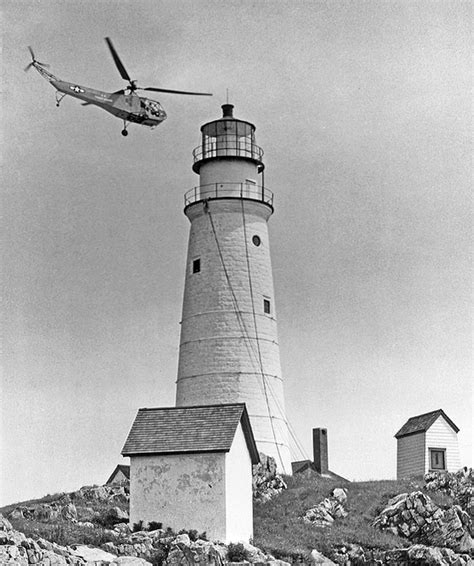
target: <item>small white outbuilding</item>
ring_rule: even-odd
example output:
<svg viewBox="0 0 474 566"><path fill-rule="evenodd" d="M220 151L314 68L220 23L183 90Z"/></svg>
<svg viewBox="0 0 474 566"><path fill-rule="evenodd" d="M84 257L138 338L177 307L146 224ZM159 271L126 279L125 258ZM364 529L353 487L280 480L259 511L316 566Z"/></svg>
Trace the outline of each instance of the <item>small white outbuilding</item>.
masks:
<svg viewBox="0 0 474 566"><path fill-rule="evenodd" d="M208 539L226 542L248 542L253 535L252 480L252 465L260 461L246 408L244 403L203 406L190 406L171 408L145 408L139 410L121 454L130 457L130 525L143 521L144 526L153 521L178 531L182 529L195 529L199 532L206 532Z"/></svg>
<svg viewBox="0 0 474 566"><path fill-rule="evenodd" d="M434 411L410 418L395 435L397 442L397 479L406 478L424 474L430 471L443 471L456 472L461 466L457 435L459 429L442 409Z"/></svg>

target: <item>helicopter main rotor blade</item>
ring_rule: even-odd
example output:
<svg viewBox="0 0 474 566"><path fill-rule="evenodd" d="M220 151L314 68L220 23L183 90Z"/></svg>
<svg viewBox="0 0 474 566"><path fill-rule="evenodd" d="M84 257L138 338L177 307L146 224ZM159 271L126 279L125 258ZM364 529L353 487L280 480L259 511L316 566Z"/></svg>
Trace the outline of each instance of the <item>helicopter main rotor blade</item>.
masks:
<svg viewBox="0 0 474 566"><path fill-rule="evenodd" d="M147 88L142 88L139 90L151 91L168 93L177 94L189 95L206 96L212 96L212 93L192 92L183 91L159 88L151 87L145 87Z"/></svg>
<svg viewBox="0 0 474 566"><path fill-rule="evenodd" d="M125 80L129 81L131 84L131 79L127 72L116 51L110 38L106 36L105 40L110 50L115 63L120 73L121 77Z"/></svg>

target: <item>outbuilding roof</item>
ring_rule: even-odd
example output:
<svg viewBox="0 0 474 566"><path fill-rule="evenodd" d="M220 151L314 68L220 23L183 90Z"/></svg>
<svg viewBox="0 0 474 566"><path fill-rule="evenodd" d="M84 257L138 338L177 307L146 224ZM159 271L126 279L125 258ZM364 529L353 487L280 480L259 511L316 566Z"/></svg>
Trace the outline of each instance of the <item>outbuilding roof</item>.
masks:
<svg viewBox="0 0 474 566"><path fill-rule="evenodd" d="M439 409L439 410L434 411L410 418L395 435L395 438L399 438L410 435L427 431L438 418L441 415L456 433L460 430L449 417L445 414L443 410Z"/></svg>
<svg viewBox="0 0 474 566"><path fill-rule="evenodd" d="M117 473L120 472L128 479L130 479L130 466L128 465L120 465L120 464L116 466L116 467L109 478L106 483L107 484L111 483Z"/></svg>
<svg viewBox="0 0 474 566"><path fill-rule="evenodd" d="M123 456L154 454L198 453L203 452L229 452L239 423L241 423L253 465L259 462L259 457L246 408L244 403L231 404L154 408L141 408L138 412L122 451Z"/></svg>

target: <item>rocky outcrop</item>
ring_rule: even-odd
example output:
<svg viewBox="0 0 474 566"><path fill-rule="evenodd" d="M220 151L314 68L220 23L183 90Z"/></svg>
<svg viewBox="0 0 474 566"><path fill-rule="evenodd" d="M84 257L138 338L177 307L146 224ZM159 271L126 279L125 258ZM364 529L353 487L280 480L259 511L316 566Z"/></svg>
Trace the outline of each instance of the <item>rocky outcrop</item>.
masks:
<svg viewBox="0 0 474 566"><path fill-rule="evenodd" d="M60 518L74 522L79 519L78 512L76 506L73 502L78 504L82 504L86 501L93 501L93 500L106 502L128 504L129 496L128 486L124 485L110 485L105 486L87 486L69 494L62 493L57 495L57 498L47 503L38 503L27 506L23 505L18 506L9 513L8 517L13 520L21 519L34 520L42 522L54 522ZM124 511L117 507L118 511L117 517L121 520L128 520L128 516L124 518ZM91 519L94 513L91 508L90 513Z"/></svg>
<svg viewBox="0 0 474 566"><path fill-rule="evenodd" d="M358 545L352 544L336 548L334 557L335 563L344 566L368 566L379 565L402 566L472 566L473 562L469 555L465 554L459 554L450 549L444 548L435 548L419 544L413 545L406 548L389 550L385 551L381 550L370 550L364 549Z"/></svg>
<svg viewBox="0 0 474 566"><path fill-rule="evenodd" d="M252 480L253 496L256 501L264 502L269 500L274 496L278 494L287 487L281 475L277 473L277 467L275 459L262 453L259 453L260 459L260 463L253 466L253 476Z"/></svg>
<svg viewBox="0 0 474 566"><path fill-rule="evenodd" d="M163 566L184 566L190 564L198 566L222 566L226 558L226 546L202 540L192 542L187 534L182 534L177 536L171 544L169 552Z"/></svg>
<svg viewBox="0 0 474 566"><path fill-rule="evenodd" d="M0 514L0 565L9 565L28 566L33 564L37 566L95 566L99 565L122 566L146 566L151 564L145 560L134 557L124 556L120 558L113 554L97 548L93 548L83 545L65 547L42 539L34 540L27 537L21 532L14 530L10 522Z"/></svg>
<svg viewBox="0 0 474 566"><path fill-rule="evenodd" d="M107 501L111 501L122 498L128 501L129 497L129 488L127 484L120 485L110 484L112 485L94 486L84 486L77 491L70 494L71 499L79 498L92 500Z"/></svg>
<svg viewBox="0 0 474 566"><path fill-rule="evenodd" d="M345 510L343 505L347 499L347 491L343 488L335 488L332 492L330 497L326 498L315 506L307 510L303 518L304 522L312 524L317 527L328 527L332 525L336 519L347 516L347 511Z"/></svg>
<svg viewBox="0 0 474 566"><path fill-rule="evenodd" d="M170 544L174 537L166 537L164 531L160 529L155 531L140 531L132 534L128 533L126 537L122 536L115 542L106 542L100 547L104 550L120 556L126 555L136 557L151 557L158 550ZM127 534L120 528L122 524L116 526L114 530L118 533L122 531L122 535Z"/></svg>
<svg viewBox="0 0 474 566"><path fill-rule="evenodd" d="M376 528L387 529L400 536L406 537L412 541L432 546L447 547L458 552L468 552L474 549L474 545L472 537L472 523L468 514L456 505L444 510L437 506L430 497L420 491L401 494L389 501L387 506L373 523Z"/></svg>
<svg viewBox="0 0 474 566"><path fill-rule="evenodd" d="M426 491L439 491L445 493L454 499L454 502L470 515L472 521L474 518L474 472L472 468L465 467L455 473L443 472L430 472L424 475L425 485Z"/></svg>

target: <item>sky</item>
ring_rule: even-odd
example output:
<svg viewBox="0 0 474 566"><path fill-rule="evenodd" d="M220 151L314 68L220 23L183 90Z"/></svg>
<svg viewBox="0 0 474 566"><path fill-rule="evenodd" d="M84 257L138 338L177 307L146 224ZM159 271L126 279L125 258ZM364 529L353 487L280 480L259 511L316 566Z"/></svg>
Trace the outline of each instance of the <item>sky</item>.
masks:
<svg viewBox="0 0 474 566"><path fill-rule="evenodd" d="M472 226L471 3L463 0L424 1L134 0L0 0L2 19L2 252L1 505L104 482L118 463L128 463L119 455L138 408L174 405L184 273L189 223L183 213L183 194L200 182L192 167L192 150L199 145L201 124L219 118L228 93L236 117L256 124L256 142L265 150L265 185L275 194L275 212L269 224L287 418L304 451L293 458L311 457L311 428L328 428L329 469L351 480L387 479L396 477L396 433L409 417L442 408L457 425L462 464L472 466ZM214 93L213 98L157 94L169 118L154 131L131 124L128 138L121 137L122 122L107 113L68 97L56 109L54 89L33 70L22 72L30 60L27 45L61 79L109 92L125 87L103 40L109 35L130 75L142 85Z"/></svg>

